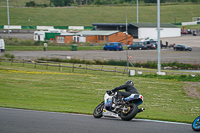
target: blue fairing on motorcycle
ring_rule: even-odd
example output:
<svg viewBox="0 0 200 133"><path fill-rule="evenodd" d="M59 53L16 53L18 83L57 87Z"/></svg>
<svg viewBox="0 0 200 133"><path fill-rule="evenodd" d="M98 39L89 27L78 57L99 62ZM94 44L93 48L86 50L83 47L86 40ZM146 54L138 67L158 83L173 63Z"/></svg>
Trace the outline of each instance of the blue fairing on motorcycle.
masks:
<svg viewBox="0 0 200 133"><path fill-rule="evenodd" d="M136 104L139 105L143 103L143 96L141 95L136 94L132 94L132 95L124 99L126 102L132 101Z"/></svg>
<svg viewBox="0 0 200 133"><path fill-rule="evenodd" d="M111 111L112 103L113 102L110 102L105 104L105 109L109 111Z"/></svg>

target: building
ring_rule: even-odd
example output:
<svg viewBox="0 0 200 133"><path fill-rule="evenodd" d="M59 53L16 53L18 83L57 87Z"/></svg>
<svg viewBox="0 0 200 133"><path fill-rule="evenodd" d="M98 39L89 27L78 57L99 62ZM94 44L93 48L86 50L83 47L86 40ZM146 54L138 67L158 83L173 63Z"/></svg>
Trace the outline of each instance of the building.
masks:
<svg viewBox="0 0 200 133"><path fill-rule="evenodd" d="M128 34L132 35L135 39L136 38L140 39L149 37L150 38L157 38L157 23L127 23L129 24L121 23L94 23L91 25L95 26L95 30L118 30L122 32L125 32L127 28L127 30ZM169 23L161 23L160 26L160 36L161 38L170 37L177 37L181 36L181 28Z"/></svg>
<svg viewBox="0 0 200 133"><path fill-rule="evenodd" d="M94 43L109 42L120 42L126 44L131 44L133 41L133 36L129 35L126 35L126 33L118 31L114 30L116 31L110 30L112 31L83 31L76 33L68 34L70 33L65 34L67 33L61 34L56 36L56 43L70 43L74 41L75 42L90 42Z"/></svg>
<svg viewBox="0 0 200 133"><path fill-rule="evenodd" d="M66 33L67 31L66 30L52 29L47 29L49 30L44 30L34 31L33 38L34 41L40 41L51 40L55 40L55 36L58 35L60 35L62 33Z"/></svg>

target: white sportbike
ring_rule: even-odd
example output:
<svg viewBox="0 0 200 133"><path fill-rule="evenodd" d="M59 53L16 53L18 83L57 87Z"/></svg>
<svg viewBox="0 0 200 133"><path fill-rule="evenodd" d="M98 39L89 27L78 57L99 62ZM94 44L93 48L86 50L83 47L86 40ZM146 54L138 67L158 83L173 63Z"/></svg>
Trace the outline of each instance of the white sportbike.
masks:
<svg viewBox="0 0 200 133"><path fill-rule="evenodd" d="M104 101L99 104L94 110L93 115L96 118L101 118L102 116L109 117L113 117L120 118L125 121L129 121L133 119L137 114L137 113L145 111L144 110L144 108L138 109L138 106L143 103L143 96L138 94L132 94L129 96L125 98L123 98L123 104L119 105L115 104L117 103L116 100L117 100L116 98L117 92L113 93L109 95L108 94L108 90L104 96Z"/></svg>

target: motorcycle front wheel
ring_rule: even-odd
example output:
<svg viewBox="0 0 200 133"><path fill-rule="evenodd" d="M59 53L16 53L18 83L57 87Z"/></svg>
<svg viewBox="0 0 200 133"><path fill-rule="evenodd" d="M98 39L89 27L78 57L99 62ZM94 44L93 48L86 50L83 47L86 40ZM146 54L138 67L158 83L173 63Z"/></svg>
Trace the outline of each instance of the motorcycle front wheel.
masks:
<svg viewBox="0 0 200 133"><path fill-rule="evenodd" d="M128 104L124 106L129 110L122 112L121 112L120 116L122 120L126 121L130 121L131 120L137 115L138 111L138 106L136 104L132 103Z"/></svg>
<svg viewBox="0 0 200 133"><path fill-rule="evenodd" d="M104 102L105 101L102 102L95 108L93 112L93 116L96 118L101 118L103 116L102 112L103 114Z"/></svg>
<svg viewBox="0 0 200 133"><path fill-rule="evenodd" d="M200 131L200 116L199 116L193 121L192 125L192 129L195 131Z"/></svg>

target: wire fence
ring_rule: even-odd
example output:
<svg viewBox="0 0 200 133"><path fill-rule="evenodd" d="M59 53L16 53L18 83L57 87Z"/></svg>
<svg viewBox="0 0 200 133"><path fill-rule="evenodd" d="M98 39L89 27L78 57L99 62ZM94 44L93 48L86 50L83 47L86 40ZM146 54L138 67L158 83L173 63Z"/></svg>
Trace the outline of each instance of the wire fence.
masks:
<svg viewBox="0 0 200 133"><path fill-rule="evenodd" d="M97 71L98 74L105 74L102 72L108 72L112 75L128 75L133 76L139 74L155 74L158 72L154 70L146 70L138 71L133 67L129 67L128 70L126 66L122 67L118 66L120 67L111 66L99 65L79 64L75 63L68 63L56 62L48 61L34 60L26 59L16 60L12 58L0 58L0 65L2 65L2 62L6 62L10 64L12 66L15 64L20 64L21 67L26 67L26 64L31 64L34 69L38 68L38 66L42 66L45 67L46 70L49 70L49 66L50 67L58 68L55 70L59 71L63 71L63 69L71 69L71 72L78 72L87 74L88 72L88 70ZM162 71L166 74L163 75L195 75L200 75L200 74L194 73L173 72ZM76 71L79 69L79 70L81 69L85 71ZM133 73L133 74L130 73L134 72Z"/></svg>

